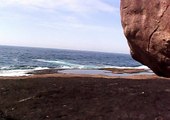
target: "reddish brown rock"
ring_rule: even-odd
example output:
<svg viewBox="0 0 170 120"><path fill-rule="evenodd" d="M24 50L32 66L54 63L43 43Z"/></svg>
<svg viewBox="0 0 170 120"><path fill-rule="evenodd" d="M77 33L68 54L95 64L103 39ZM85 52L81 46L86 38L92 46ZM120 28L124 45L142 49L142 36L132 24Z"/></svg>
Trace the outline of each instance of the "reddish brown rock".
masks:
<svg viewBox="0 0 170 120"><path fill-rule="evenodd" d="M124 31L124 33L127 39L131 50L131 54L134 59L138 61L152 69L157 75L166 77L170 77L170 0L121 0L121 16L122 24Z"/></svg>

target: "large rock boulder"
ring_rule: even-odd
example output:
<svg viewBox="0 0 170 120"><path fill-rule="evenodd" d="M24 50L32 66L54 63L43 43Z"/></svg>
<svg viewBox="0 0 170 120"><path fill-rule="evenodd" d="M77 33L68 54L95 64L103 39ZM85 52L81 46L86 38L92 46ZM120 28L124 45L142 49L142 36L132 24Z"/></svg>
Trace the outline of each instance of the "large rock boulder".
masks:
<svg viewBox="0 0 170 120"><path fill-rule="evenodd" d="M131 50L131 54L134 59L138 61L152 69L157 75L166 77L170 77L170 0L121 0L121 16L122 24L124 31L124 33L127 39Z"/></svg>

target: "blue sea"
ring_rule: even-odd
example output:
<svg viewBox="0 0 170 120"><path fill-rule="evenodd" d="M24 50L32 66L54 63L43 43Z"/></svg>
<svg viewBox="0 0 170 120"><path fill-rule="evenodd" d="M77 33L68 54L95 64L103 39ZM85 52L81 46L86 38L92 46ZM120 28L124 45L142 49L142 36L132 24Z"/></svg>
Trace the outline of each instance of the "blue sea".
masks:
<svg viewBox="0 0 170 120"><path fill-rule="evenodd" d="M139 63L133 60L129 54L108 53L96 52L82 51L68 50L54 49L40 48L22 47L2 46L0 46L0 76L20 76L27 75L28 72L39 70L43 70L52 68L57 69L80 70L78 69L85 70L95 70L103 68L136 68L136 69L144 67Z"/></svg>

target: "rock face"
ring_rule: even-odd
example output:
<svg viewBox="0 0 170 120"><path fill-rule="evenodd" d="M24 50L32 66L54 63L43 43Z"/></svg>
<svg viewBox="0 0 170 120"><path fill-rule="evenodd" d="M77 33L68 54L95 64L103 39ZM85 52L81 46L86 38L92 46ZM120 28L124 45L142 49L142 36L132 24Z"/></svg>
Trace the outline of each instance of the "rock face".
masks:
<svg viewBox="0 0 170 120"><path fill-rule="evenodd" d="M152 69L157 75L166 77L170 77L170 0L121 0L121 16L122 24L124 31L124 33L127 39L131 50L131 54L134 59L138 61Z"/></svg>

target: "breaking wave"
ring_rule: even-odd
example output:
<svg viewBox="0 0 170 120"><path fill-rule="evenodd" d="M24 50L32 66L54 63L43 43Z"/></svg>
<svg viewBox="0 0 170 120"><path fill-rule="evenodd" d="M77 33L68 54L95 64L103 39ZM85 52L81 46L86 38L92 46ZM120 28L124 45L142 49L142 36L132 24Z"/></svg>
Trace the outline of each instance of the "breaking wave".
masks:
<svg viewBox="0 0 170 120"><path fill-rule="evenodd" d="M48 63L55 64L59 66L56 68L61 69L97 69L110 68L125 69L143 69L147 70L150 69L146 66L142 65L143 66L132 67L128 67L116 66L102 65L85 65L77 64L61 60L50 60L40 59L36 59L36 61Z"/></svg>
<svg viewBox="0 0 170 120"><path fill-rule="evenodd" d="M10 77L15 76L29 76L32 75L27 73L38 70L41 70L50 69L46 67L38 67L31 69L14 69L14 67L1 67L0 70L0 76L4 77L8 77L7 76L9 77L12 76Z"/></svg>

